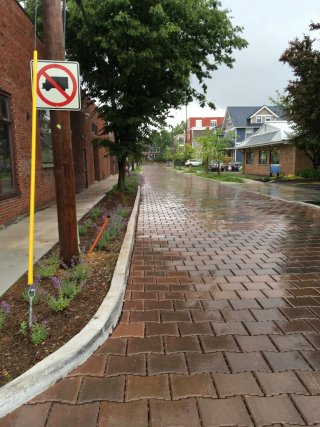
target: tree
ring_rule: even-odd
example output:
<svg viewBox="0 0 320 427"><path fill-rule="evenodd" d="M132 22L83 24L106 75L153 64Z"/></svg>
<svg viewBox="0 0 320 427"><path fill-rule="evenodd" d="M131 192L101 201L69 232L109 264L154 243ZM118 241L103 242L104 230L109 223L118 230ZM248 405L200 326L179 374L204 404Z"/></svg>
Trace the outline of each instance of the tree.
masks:
<svg viewBox="0 0 320 427"><path fill-rule="evenodd" d="M220 176L220 165L223 161L226 156L226 151L229 147L231 142L234 138L234 133L231 132L224 136L222 136L222 130L220 128L207 132L211 132L207 136L203 136L196 139L198 143L197 150L207 170L210 164L213 160L218 163L218 173Z"/></svg>
<svg viewBox="0 0 320 427"><path fill-rule="evenodd" d="M313 163L315 169L320 163L320 105L319 101L320 97L320 52L314 46L315 40L305 34L302 40L295 39L289 43L289 46L281 56L280 61L286 63L293 69L293 73L296 78L289 81L284 95L278 95L278 103L283 110L288 120L292 122L295 132L292 141L299 149L303 150ZM311 24L309 30L320 30L320 24Z"/></svg>
<svg viewBox="0 0 320 427"><path fill-rule="evenodd" d="M84 81L84 86L90 98L98 101L100 116L106 120L105 132L114 132L115 143L106 142L111 154L117 155L119 168L118 188L124 188L124 166L126 157L130 154L142 133L146 133L148 127L164 124L170 108L176 108L196 98L202 106L206 103L206 88L205 79L211 78L211 74L221 63L231 67L234 60L232 56L233 50L244 48L248 43L240 36L242 28L232 25L226 10L222 10L220 2L215 0L107 0L77 0L78 7L73 0L68 0L67 52L70 59L78 60ZM201 84L199 90L191 86L190 81L191 74L195 76Z"/></svg>

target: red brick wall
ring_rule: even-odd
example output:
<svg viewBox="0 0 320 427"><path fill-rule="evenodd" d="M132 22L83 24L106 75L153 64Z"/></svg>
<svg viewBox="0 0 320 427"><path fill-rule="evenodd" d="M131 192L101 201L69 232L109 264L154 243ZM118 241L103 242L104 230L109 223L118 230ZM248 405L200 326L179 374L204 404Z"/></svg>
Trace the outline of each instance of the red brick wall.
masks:
<svg viewBox="0 0 320 427"><path fill-rule="evenodd" d="M32 106L30 68L30 61L33 56L33 44L34 36L32 23L19 5L15 0L0 0L0 91L10 96L10 100L12 128L12 144L14 155L14 170L16 178L17 188L16 194L5 199L0 197L0 226L8 224L20 216L29 213L30 181L31 131L31 112ZM106 153L104 149L97 150L96 155L92 143L92 122L96 123L101 130L103 123L93 112L94 106L85 107L79 112L71 112L72 141L74 162L76 192L80 191L97 180L101 180L112 174L117 173L117 168L114 164L114 160L109 157L105 157ZM54 168L42 168L40 140L38 135L37 143L36 166L36 209L52 204L55 200ZM39 59L45 59L45 50L43 44L38 39L37 46ZM87 171L85 173L84 160L84 149L86 154Z"/></svg>
<svg viewBox="0 0 320 427"><path fill-rule="evenodd" d="M303 151L297 150L293 145L289 144L278 144L277 147L279 153L280 163L280 173L287 175L295 175L304 168L309 168L313 166L310 161L307 157ZM246 152L249 151L248 149L244 150L244 155L243 172L247 174L269 176L270 172L270 146L260 147L250 150L254 152L254 164L246 164ZM263 165L259 164L259 150L267 150L267 164Z"/></svg>
<svg viewBox="0 0 320 427"><path fill-rule="evenodd" d="M29 176L31 149L31 111L32 105L31 92L30 63L33 53L33 25L22 9L15 0L0 0L0 91L9 95L11 122L11 139L14 155L14 168L16 179L17 195L6 199L0 199L0 226L28 212L29 208L29 198L30 180ZM42 169L41 152L38 142L37 147L36 170L36 206L41 207L49 204L54 201L55 190L53 173L53 169ZM44 47L38 39L37 47L39 59L44 58Z"/></svg>

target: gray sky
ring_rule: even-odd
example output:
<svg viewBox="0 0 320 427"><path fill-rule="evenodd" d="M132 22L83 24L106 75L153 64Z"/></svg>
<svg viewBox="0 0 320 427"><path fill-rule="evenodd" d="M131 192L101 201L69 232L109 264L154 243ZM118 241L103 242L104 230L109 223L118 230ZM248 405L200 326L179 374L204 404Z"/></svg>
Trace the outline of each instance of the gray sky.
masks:
<svg viewBox="0 0 320 427"><path fill-rule="evenodd" d="M232 69L223 66L212 75L212 79L207 81L208 87L207 98L215 104L217 108L215 112L207 108L203 110L195 104L188 105L188 116L198 116L223 115L227 106L245 106L270 104L269 97L275 97L277 90L283 92L292 74L288 66L279 61L282 52L288 47L288 43L296 37L301 38L305 34L309 34L309 24L313 22L320 22L320 0L269 0L265 2L259 2L255 0L220 0L224 9L229 9L233 24L244 27L242 35L250 45L245 49L235 52L233 56L236 60ZM186 114L185 107L181 110L173 112L175 118L169 120L170 125L185 120ZM319 31L311 33L313 37L318 37Z"/></svg>

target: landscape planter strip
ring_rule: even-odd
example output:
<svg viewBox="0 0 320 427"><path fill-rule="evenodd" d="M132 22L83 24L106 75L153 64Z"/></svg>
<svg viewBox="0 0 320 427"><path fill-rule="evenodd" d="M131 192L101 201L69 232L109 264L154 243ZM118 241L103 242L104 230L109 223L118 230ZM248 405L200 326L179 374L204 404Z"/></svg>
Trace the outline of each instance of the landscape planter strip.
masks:
<svg viewBox="0 0 320 427"><path fill-rule="evenodd" d="M112 332L118 321L121 313L134 243L135 231L139 207L141 190L139 185L134 206L128 223L126 232L112 279L110 288L106 297L97 312L85 327L67 343L20 376L4 386L0 388L0 417L3 417L42 392L69 373L79 365L86 361L94 352L108 337Z"/></svg>

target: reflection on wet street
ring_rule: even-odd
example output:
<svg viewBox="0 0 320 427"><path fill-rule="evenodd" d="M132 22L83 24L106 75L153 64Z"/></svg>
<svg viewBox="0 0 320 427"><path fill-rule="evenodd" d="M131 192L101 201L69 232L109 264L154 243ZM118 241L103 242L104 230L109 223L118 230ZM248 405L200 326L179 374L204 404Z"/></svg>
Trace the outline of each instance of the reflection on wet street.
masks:
<svg viewBox="0 0 320 427"><path fill-rule="evenodd" d="M148 197L148 203L145 207L150 212L154 207L153 226L156 231L159 223L163 230L164 221L168 226L175 224L178 233L193 233L205 247L211 248L218 258L224 259L223 269L212 256L211 272L214 277L224 274L235 276L240 274L253 275L282 275L292 273L320 273L320 232L319 227L320 209L306 204L286 202L249 191L239 186L226 185L203 179L187 174L178 173L162 166L146 166L143 173L147 176L145 187L146 193L152 193L152 198ZM269 186L278 195L288 194L288 190L281 186L277 189ZM252 259L257 254L261 255L256 263ZM298 191L293 190L288 196L298 195ZM165 211L159 209L160 204L165 207ZM174 236L174 240L179 241L179 236ZM259 186L249 185L256 190ZM303 197L300 190L299 197Z"/></svg>

